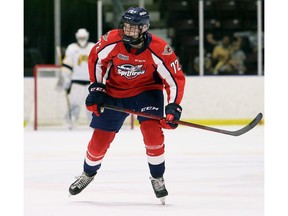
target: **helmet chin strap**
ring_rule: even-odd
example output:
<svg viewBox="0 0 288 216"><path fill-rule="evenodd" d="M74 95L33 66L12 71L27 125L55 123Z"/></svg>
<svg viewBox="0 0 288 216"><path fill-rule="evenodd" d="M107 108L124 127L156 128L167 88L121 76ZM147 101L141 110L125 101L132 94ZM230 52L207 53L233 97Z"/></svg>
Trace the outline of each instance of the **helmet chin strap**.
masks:
<svg viewBox="0 0 288 216"><path fill-rule="evenodd" d="M143 42L146 35L146 32L142 33L138 38L134 38L131 36L124 35L123 40L123 42L132 46L137 46L141 44Z"/></svg>
<svg viewBox="0 0 288 216"><path fill-rule="evenodd" d="M123 42L130 45L135 46L141 44L139 43L143 43L141 42L144 41L139 38L136 39L131 36L128 36L124 35Z"/></svg>

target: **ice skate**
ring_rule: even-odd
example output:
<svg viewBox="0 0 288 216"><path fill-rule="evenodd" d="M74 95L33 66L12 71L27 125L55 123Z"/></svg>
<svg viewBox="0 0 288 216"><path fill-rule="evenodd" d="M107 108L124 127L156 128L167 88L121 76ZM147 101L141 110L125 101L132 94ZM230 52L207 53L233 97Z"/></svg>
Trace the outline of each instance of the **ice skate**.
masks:
<svg viewBox="0 0 288 216"><path fill-rule="evenodd" d="M89 183L93 181L95 175L91 176L88 176L84 171L81 175L82 176L77 177L77 180L73 182L69 188L69 193L72 195L76 195L80 193L84 188L86 188Z"/></svg>
<svg viewBox="0 0 288 216"><path fill-rule="evenodd" d="M164 178L163 177L157 178L150 177L151 183L155 194L157 198L159 198L162 204L165 205L165 198L168 194L168 192L165 187L165 186Z"/></svg>

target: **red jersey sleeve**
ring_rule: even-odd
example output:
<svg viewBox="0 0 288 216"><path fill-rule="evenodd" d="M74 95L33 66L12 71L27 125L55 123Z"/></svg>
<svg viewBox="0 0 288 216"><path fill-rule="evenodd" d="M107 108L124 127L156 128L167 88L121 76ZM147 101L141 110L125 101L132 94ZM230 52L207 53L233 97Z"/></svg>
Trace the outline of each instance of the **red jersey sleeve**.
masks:
<svg viewBox="0 0 288 216"><path fill-rule="evenodd" d="M93 82L103 83L105 76L107 73L109 69L111 57L110 54L113 49L116 45L117 43L121 42L121 38L119 37L118 32L117 30L112 30L107 33L101 37L91 50L88 59L88 65L90 81Z"/></svg>
<svg viewBox="0 0 288 216"><path fill-rule="evenodd" d="M168 103L175 103L180 104L183 97L185 84L185 76L182 70L178 59L176 55L169 45L165 42L159 38L153 35L153 42L150 46L152 53L153 59L157 66L157 70L159 74L162 78L164 83L164 87L167 93L167 97Z"/></svg>

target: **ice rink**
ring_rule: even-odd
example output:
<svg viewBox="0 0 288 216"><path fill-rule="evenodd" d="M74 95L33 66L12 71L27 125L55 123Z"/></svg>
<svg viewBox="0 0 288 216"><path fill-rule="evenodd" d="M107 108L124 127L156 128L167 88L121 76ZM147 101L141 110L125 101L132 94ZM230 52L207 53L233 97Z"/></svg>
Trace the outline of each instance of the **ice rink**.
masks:
<svg viewBox="0 0 288 216"><path fill-rule="evenodd" d="M77 175L81 175L83 160L87 144L91 135L92 130L82 128L76 131L56 130L40 130L36 132L27 128L24 132L24 216L71 216L78 215L125 216L129 215L146 216L177 216L264 216L264 127L260 125L240 137L235 137L183 126L173 131L165 130L166 138L166 171L165 176L166 186L169 193L166 199L166 205L161 205L159 200L154 195L150 181L144 146L142 142L141 132L137 126L134 130L121 130L117 135L109 150L95 179L83 192L75 196L68 196L68 188ZM232 130L237 129L243 126L227 127L218 127Z"/></svg>

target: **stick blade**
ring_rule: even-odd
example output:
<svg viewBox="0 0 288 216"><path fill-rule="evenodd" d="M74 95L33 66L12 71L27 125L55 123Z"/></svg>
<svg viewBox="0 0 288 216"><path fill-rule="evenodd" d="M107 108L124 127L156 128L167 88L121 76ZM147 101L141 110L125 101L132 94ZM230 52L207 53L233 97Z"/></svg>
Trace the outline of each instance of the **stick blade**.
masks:
<svg viewBox="0 0 288 216"><path fill-rule="evenodd" d="M249 124L242 128L236 131L234 131L229 135L238 136L239 136L249 131L255 127L261 120L263 116L262 112L261 114L260 112Z"/></svg>

